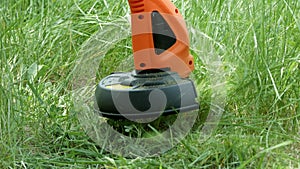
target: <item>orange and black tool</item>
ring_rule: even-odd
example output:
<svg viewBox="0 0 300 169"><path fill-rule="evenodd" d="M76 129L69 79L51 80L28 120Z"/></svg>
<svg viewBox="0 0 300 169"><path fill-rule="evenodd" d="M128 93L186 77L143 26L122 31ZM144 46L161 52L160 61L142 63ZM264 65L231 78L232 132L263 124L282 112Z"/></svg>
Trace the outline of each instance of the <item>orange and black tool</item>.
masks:
<svg viewBox="0 0 300 169"><path fill-rule="evenodd" d="M194 61L189 49L189 38L185 22L178 9L168 0L128 0L130 6L131 12L132 40L134 62L135 68L132 72L114 73L101 80L97 87L95 94L97 104L96 109L102 116L110 118L122 118L139 119L148 118L194 110L198 109L199 105L196 100L197 96L194 84L188 77L194 69Z"/></svg>

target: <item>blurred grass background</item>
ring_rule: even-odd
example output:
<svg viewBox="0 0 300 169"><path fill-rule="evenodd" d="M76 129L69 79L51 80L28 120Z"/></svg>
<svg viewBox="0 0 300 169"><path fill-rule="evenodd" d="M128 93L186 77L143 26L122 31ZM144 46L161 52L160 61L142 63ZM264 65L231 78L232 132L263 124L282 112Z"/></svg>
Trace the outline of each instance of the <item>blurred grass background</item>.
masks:
<svg viewBox="0 0 300 169"><path fill-rule="evenodd" d="M299 125L300 115L300 11L300 1L278 0L246 1L238 0L194 1L173 0L190 24L204 33L215 43L215 52L221 57L225 67L228 90L226 108L218 128L210 139L200 144L197 140L199 133L195 130L177 146L170 151L160 157L150 158L127 159L102 152L100 148L88 138L78 121L75 113L71 111L72 104L71 89L72 72L79 58L78 52L82 44L103 25L128 15L129 9L126 0L112 1L100 0L90 1L66 0L62 1L56 0L1 0L0 5L0 35L1 39L0 60L1 65L0 84L0 168L188 168L286 168L300 167L299 159L300 149L300 129Z"/></svg>

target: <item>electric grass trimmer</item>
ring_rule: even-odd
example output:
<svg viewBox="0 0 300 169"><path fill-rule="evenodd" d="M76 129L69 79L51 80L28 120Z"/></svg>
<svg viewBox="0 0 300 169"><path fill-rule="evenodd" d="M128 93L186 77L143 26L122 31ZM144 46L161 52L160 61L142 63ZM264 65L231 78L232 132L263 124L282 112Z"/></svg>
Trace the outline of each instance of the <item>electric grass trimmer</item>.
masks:
<svg viewBox="0 0 300 169"><path fill-rule="evenodd" d="M198 109L199 105L196 100L197 95L194 84L188 77L194 69L194 61L192 56L189 51L189 38L185 22L178 9L168 0L128 0L130 6L131 12L132 40L134 62L135 70L128 72L113 73L101 80L97 87L95 94L97 105L97 112L104 117L113 118L141 119L158 117L161 115L167 115L190 111Z"/></svg>

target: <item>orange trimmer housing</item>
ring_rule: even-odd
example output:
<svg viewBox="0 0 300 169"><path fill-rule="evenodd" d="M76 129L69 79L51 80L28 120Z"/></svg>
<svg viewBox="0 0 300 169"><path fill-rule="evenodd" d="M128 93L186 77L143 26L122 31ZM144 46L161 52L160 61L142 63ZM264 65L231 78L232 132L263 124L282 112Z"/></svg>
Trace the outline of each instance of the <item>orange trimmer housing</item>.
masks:
<svg viewBox="0 0 300 169"><path fill-rule="evenodd" d="M131 12L132 36L133 53L135 69L139 72L146 70L153 70L158 69L165 70L165 69L176 72L183 78L188 77L194 69L194 61L189 49L189 37L185 22L182 16L172 2L168 0L128 0L130 6Z"/></svg>
<svg viewBox="0 0 300 169"><path fill-rule="evenodd" d="M189 49L189 38L185 22L176 7L168 0L128 0L131 10L132 36L133 51L135 70L128 72L115 72L101 80L97 86L95 93L97 103L95 107L95 112L98 112L101 116L109 118L125 118L140 123L142 119L146 123L153 121L162 115L168 115L186 112L195 111L199 109L199 105L197 101L197 92L194 84L192 80L188 78L194 68L194 61Z"/></svg>

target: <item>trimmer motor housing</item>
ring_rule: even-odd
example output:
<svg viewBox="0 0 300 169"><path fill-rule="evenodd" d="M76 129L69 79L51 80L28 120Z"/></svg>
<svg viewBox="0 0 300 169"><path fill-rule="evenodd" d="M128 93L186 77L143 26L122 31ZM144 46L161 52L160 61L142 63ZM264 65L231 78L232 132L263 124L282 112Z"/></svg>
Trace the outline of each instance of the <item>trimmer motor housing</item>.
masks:
<svg viewBox="0 0 300 169"><path fill-rule="evenodd" d="M123 73L114 73L101 80L97 87L95 94L96 100L96 111L103 116L111 118L119 118L142 119L149 117L157 117L161 115L165 115L189 111L198 109L199 105L196 100L197 96L194 84L188 77L194 69L194 60L189 48L189 38L187 28L184 19L175 6L170 0L128 0L131 11L132 44L134 63L134 71Z"/></svg>

